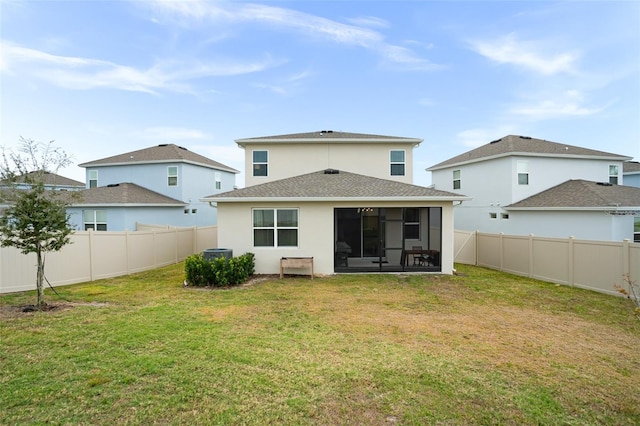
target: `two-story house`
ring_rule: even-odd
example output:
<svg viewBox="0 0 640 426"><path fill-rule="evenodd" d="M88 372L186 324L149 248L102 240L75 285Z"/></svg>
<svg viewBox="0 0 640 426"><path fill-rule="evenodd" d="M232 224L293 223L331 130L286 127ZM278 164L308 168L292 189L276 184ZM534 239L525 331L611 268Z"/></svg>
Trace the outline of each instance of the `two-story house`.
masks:
<svg viewBox="0 0 640 426"><path fill-rule="evenodd" d="M201 201L202 196L229 191L235 187L235 176L239 171L174 144L162 144L80 164L86 171L86 190L82 192L82 199L74 204L69 210L71 221L78 229L88 229L118 231L123 230L136 230L136 223L143 223L181 227L215 225L217 221L216 209L206 202Z"/></svg>
<svg viewBox="0 0 640 426"><path fill-rule="evenodd" d="M633 239L634 218L640 210L640 190L623 185L623 164L632 158L626 156L523 136L510 135L444 161L427 169L432 173L432 182L435 188L468 195L472 199L455 208L456 229L485 232L565 238L572 236L579 239L600 240L612 240Z"/></svg>
<svg viewBox="0 0 640 426"><path fill-rule="evenodd" d="M453 273L453 204L466 199L463 195L412 185L413 149L421 143L422 139L329 131L240 139L235 142L245 150L245 188L207 197L205 201L218 203L218 246L232 249L235 253L252 252L256 255L256 272L261 273L277 273L281 257L314 257L314 272L321 274L340 272L424 271Z"/></svg>

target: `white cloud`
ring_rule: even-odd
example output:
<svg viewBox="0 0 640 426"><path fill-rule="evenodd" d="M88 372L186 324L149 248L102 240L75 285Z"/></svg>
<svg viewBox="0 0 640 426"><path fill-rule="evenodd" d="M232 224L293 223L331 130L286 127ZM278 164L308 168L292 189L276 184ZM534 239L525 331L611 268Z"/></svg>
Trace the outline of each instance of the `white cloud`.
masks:
<svg viewBox="0 0 640 426"><path fill-rule="evenodd" d="M324 38L340 44L362 47L378 54L386 61L410 70L432 70L440 67L419 56L408 48L386 42L381 33L366 27L387 27L386 21L372 17L351 19L352 25L285 8L249 3L229 3L199 0L177 2L171 1L153 0L143 4L151 7L156 16L153 21L160 22L164 19L172 20L186 26L194 22L212 21L260 23L285 30L292 30L307 36Z"/></svg>
<svg viewBox="0 0 640 426"><path fill-rule="evenodd" d="M461 145L471 148L475 148L488 143L494 140L501 138L510 134L516 134L514 126L502 125L495 128L480 128L470 129L460 132L456 135Z"/></svg>
<svg viewBox="0 0 640 426"><path fill-rule="evenodd" d="M551 50L551 48L545 48L542 43L529 41L529 42L517 40L516 36L512 33L500 39L488 41L471 41L471 48L481 55L501 64L512 64L518 66L546 75L551 75L561 73L575 73L575 63L578 58L577 54L573 52L559 52L553 53L543 52L543 50Z"/></svg>
<svg viewBox="0 0 640 426"><path fill-rule="evenodd" d="M575 89L570 89L563 92L550 94L542 94L537 98L527 99L512 107L507 111L511 114L524 117L528 119L539 120L567 117L587 116L599 113L607 108L609 104L597 107L590 107L585 105L587 101L584 94L580 91Z"/></svg>
<svg viewBox="0 0 640 426"><path fill-rule="evenodd" d="M391 25L384 19L372 16L360 16L362 17L351 18L347 20L354 25L370 27L377 28L387 28Z"/></svg>
<svg viewBox="0 0 640 426"><path fill-rule="evenodd" d="M32 75L55 85L70 89L112 88L121 90L154 93L165 91L188 93L194 92L187 83L191 80L206 77L235 75L257 72L278 65L277 61L268 56L260 60L243 63L228 61L205 62L185 61L169 61L159 62L146 69L140 69L107 61L88 58L55 55L24 47L5 41L0 41L0 70L15 75Z"/></svg>

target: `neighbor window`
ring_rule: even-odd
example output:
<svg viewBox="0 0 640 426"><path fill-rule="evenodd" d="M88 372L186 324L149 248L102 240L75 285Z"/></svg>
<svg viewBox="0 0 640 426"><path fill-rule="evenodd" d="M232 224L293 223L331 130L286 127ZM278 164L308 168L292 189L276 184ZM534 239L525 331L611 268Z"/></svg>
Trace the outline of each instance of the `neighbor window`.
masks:
<svg viewBox="0 0 640 426"><path fill-rule="evenodd" d="M98 185L98 171L96 170L90 170L89 173L89 188L96 188Z"/></svg>
<svg viewBox="0 0 640 426"><path fill-rule="evenodd" d="M518 160L517 165L518 185L527 185L529 184L529 180L528 163L527 161L519 161Z"/></svg>
<svg viewBox="0 0 640 426"><path fill-rule="evenodd" d="M501 216L502 219L507 220L509 219L509 214L507 213L502 213Z"/></svg>
<svg viewBox="0 0 640 426"><path fill-rule="evenodd" d="M618 182L619 170L618 165L609 165L609 183L614 184L618 184Z"/></svg>
<svg viewBox="0 0 640 426"><path fill-rule="evenodd" d="M405 176L405 150L391 150L390 153L390 176Z"/></svg>
<svg viewBox="0 0 640 426"><path fill-rule="evenodd" d="M413 239L417 240L420 239L420 208L405 208L404 213L404 233L405 239Z"/></svg>
<svg viewBox="0 0 640 426"><path fill-rule="evenodd" d="M634 219L634 242L640 243L640 216L635 216Z"/></svg>
<svg viewBox="0 0 640 426"><path fill-rule="evenodd" d="M252 156L253 154L253 176L268 176L268 151L253 151Z"/></svg>
<svg viewBox="0 0 640 426"><path fill-rule="evenodd" d="M85 231L90 229L100 231L107 231L107 217L106 210L83 210L83 217L84 227Z"/></svg>
<svg viewBox="0 0 640 426"><path fill-rule="evenodd" d="M221 189L221 173L219 172L215 172L215 189Z"/></svg>
<svg viewBox="0 0 640 426"><path fill-rule="evenodd" d="M298 209L253 209L253 221L254 247L297 247L298 243Z"/></svg>
<svg viewBox="0 0 640 426"><path fill-rule="evenodd" d="M454 170L453 173L453 189L461 189L461 171L459 170Z"/></svg>
<svg viewBox="0 0 640 426"><path fill-rule="evenodd" d="M168 180L168 186L177 186L178 184L178 167L176 166L170 166L167 168L168 174L167 172Z"/></svg>
<svg viewBox="0 0 640 426"><path fill-rule="evenodd" d="M491 212L489 213L490 219L497 219L497 213L493 212Z"/></svg>

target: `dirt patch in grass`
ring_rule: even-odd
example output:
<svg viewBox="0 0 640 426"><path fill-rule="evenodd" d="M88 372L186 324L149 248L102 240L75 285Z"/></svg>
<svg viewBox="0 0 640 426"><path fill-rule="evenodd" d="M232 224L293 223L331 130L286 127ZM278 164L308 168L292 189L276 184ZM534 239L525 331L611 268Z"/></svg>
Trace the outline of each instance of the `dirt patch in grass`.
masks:
<svg viewBox="0 0 640 426"><path fill-rule="evenodd" d="M42 313L54 313L72 309L79 306L104 307L108 306L108 303L89 302L91 303L77 302L65 302L63 303L49 304L39 307L32 305L0 305L0 319L7 319L19 317L27 315L32 315L39 312Z"/></svg>

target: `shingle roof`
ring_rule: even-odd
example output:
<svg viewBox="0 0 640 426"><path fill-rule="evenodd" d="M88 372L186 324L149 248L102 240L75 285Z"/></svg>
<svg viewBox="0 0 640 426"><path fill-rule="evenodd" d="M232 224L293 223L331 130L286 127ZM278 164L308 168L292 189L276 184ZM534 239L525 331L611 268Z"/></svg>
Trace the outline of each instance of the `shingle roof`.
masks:
<svg viewBox="0 0 640 426"><path fill-rule="evenodd" d="M160 145L142 149L84 163L78 166L82 167L107 166L142 163L175 162L183 162L201 165L207 167L231 172L235 173L239 173L239 171L216 161L190 151L183 147L173 144L160 144Z"/></svg>
<svg viewBox="0 0 640 426"><path fill-rule="evenodd" d="M520 209L552 209L556 208L569 209L573 208L582 210L590 208L594 209L629 208L640 211L640 188L581 180L570 180L563 183L505 207L507 209L515 208Z"/></svg>
<svg viewBox="0 0 640 426"><path fill-rule="evenodd" d="M262 143L266 144L281 143L404 143L419 144L423 139L380 135L356 133L328 130L319 130L321 131L270 136L252 138L236 139L238 145L243 146L248 143Z"/></svg>
<svg viewBox="0 0 640 426"><path fill-rule="evenodd" d="M630 160L632 157L559 143L523 136L513 135L509 135L444 161L428 168L429 171L435 170L460 164L471 163L479 161L513 155L534 156L563 157L568 158L595 158L622 161Z"/></svg>
<svg viewBox="0 0 640 426"><path fill-rule="evenodd" d="M180 200L174 199L132 183L121 183L117 184L88 189L78 192L72 202L73 206L82 205L129 205L133 204L138 205L150 205L183 206L188 204Z"/></svg>
<svg viewBox="0 0 640 426"><path fill-rule="evenodd" d="M49 172L44 172L42 176L45 185L50 186L78 187L85 188L85 183L59 175L55 173ZM34 178L39 180L39 176L36 175L41 172L31 172L26 175L19 176L15 179L19 183L25 183L27 175L32 176L37 176Z"/></svg>
<svg viewBox="0 0 640 426"><path fill-rule="evenodd" d="M361 175L348 172L329 169L248 187L206 197L207 200L218 201L275 200L281 199L314 200L367 199L405 200L409 199L430 200L459 200L468 199L464 195L456 194L425 187Z"/></svg>
<svg viewBox="0 0 640 426"><path fill-rule="evenodd" d="M630 161L628 161L623 163L623 173L628 174L635 174L640 173L640 162Z"/></svg>

